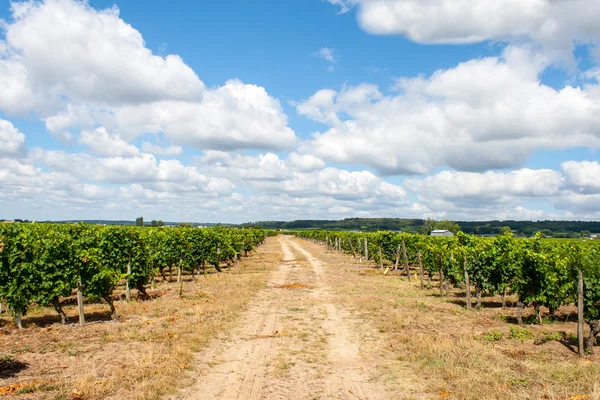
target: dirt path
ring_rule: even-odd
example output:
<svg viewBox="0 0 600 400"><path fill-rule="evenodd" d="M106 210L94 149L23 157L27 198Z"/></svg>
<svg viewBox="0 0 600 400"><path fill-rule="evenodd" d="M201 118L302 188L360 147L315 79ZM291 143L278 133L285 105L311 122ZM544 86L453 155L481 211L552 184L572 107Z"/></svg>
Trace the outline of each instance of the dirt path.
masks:
<svg viewBox="0 0 600 400"><path fill-rule="evenodd" d="M335 302L335 294L327 283L326 264L305 248L305 241L280 235L277 239L281 246L282 262L272 275L267 288L261 291L251 303L237 326L222 339L214 342L197 356L197 382L193 387L180 395L179 399L370 399L385 399L389 397L384 387L375 382L375 369L363 356L360 339L369 328L364 326L357 333L355 326L361 325L352 321L350 314Z"/></svg>

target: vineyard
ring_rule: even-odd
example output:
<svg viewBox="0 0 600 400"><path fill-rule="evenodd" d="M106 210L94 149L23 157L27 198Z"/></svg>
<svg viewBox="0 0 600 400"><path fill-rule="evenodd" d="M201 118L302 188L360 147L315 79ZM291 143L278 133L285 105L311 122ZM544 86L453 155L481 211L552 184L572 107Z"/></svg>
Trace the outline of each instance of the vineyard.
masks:
<svg viewBox="0 0 600 400"><path fill-rule="evenodd" d="M413 234L385 232L371 233L358 233L315 231L293 231L296 236L327 244L329 248L345 252L366 261L372 260L387 273L391 270L401 271L410 279L419 279L422 290L425 286L431 289L433 277L437 280L440 296L447 296L450 285L465 288L465 304L467 308L482 306L482 296L498 294L502 296L502 308L506 308L506 299L509 294L517 297L517 317L519 324L523 325L523 312L526 306L535 309L535 323L543 323L542 307L546 308L551 319L560 306L577 304L579 317L578 344L580 355L593 352L593 348L600 333L600 247L592 242L568 241L545 241L539 235L534 239L515 239L510 232L495 238L484 238L471 236L461 233L454 237L436 237ZM590 332L584 340L583 325L585 320ZM475 301L471 298L474 290Z"/></svg>
<svg viewBox="0 0 600 400"><path fill-rule="evenodd" d="M231 265L264 241L267 232L257 229L209 228L205 229L169 228L108 227L80 224L63 225L41 224L6 224L0 224L0 298L14 315L17 326L22 328L22 319L32 305L53 306L64 324L68 320L62 308L61 299L72 295L76 291L80 325L85 323L84 298L103 300L114 314L113 292L119 283L124 284L126 300L131 299L131 289L136 289L142 299L148 297L146 287L153 284L156 277L161 276L165 281L167 273L177 272L180 296L183 289L182 274L206 273L209 265L220 272L222 263Z"/></svg>

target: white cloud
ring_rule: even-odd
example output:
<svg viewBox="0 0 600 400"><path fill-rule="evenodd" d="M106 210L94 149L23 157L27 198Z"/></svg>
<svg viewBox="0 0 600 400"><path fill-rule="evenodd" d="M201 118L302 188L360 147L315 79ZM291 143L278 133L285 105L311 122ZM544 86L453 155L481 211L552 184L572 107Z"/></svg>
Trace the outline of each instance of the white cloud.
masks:
<svg viewBox="0 0 600 400"><path fill-rule="evenodd" d="M179 155L183 152L183 148L179 146L171 146L165 147L145 141L142 144L142 150L146 153L150 153L161 156L175 156Z"/></svg>
<svg viewBox="0 0 600 400"><path fill-rule="evenodd" d="M288 162L291 169L303 172L309 172L321 169L325 167L325 162L321 159L310 154L299 154L295 152L291 152L288 157Z"/></svg>
<svg viewBox="0 0 600 400"><path fill-rule="evenodd" d="M231 150L244 148L287 149L294 145L296 138L278 101L270 96L264 88L232 79L223 86L208 89L191 68L178 55L156 56L146 47L142 35L119 17L119 10L115 7L98 11L83 0L46 0L38 2L13 3L11 20L4 24L5 40L0 42L0 110L12 115L39 115L46 123L47 129L58 139L67 143L77 137L77 130L95 131L99 126L129 142L147 133L161 134L174 145Z"/></svg>
<svg viewBox="0 0 600 400"><path fill-rule="evenodd" d="M313 52L313 56L322 58L323 59L333 64L337 63L339 57L337 54L335 49L331 48L323 47L325 48L322 48L318 51L314 53Z"/></svg>
<svg viewBox="0 0 600 400"><path fill-rule="evenodd" d="M465 62L452 69L438 71L428 78L402 78L397 81L397 94L384 96L374 85L346 86L338 93L331 90L323 90L296 106L299 113L317 121L329 124L331 129L314 134L311 142L303 147L303 151L330 161L371 166L384 174L424 174L443 166L465 171L482 171L492 169L515 168L522 166L531 154L540 149L561 149L579 146L596 149L600 144L600 89L597 84L580 87L567 86L558 90L540 83L539 76L547 64L545 58L527 48L507 47L501 57L491 57Z"/></svg>
<svg viewBox="0 0 600 400"><path fill-rule="evenodd" d="M339 52L335 49L325 47L312 54L312 56L321 58L330 63L331 64L328 68L328 72L333 72L335 69L334 65L337 64L340 58Z"/></svg>
<svg viewBox="0 0 600 400"><path fill-rule="evenodd" d="M127 157L135 156L139 154L139 149L135 146L128 143L116 135L108 133L105 128L101 127L93 131L82 131L79 140L80 143L85 145L90 149L93 154L101 156L118 157L120 156Z"/></svg>
<svg viewBox="0 0 600 400"><path fill-rule="evenodd" d="M531 210L521 206L514 207L514 209L500 212L495 216L497 220L506 220L535 221L549 219L548 214L542 210Z"/></svg>
<svg viewBox="0 0 600 400"><path fill-rule="evenodd" d="M179 56L171 55L164 57L155 56L146 46L139 32L119 18L119 10L115 7L98 11L84 1L64 0L46 0L42 2L13 3L13 20L5 25L6 46L0 66L6 73L0 75L3 83L13 89L0 93L0 107L14 112L45 111L53 109L56 102L60 103L61 97L87 102L105 104L146 102L169 99L188 100L200 99L205 89L193 70L184 63Z"/></svg>
<svg viewBox="0 0 600 400"><path fill-rule="evenodd" d="M403 186L422 197L441 198L449 200L461 200L470 199L476 203L483 201L503 202L507 199L512 199L516 196L523 197L549 197L558 194L563 184L563 178L559 172L545 169L540 170L522 169L505 173L491 171L484 173L476 173L449 171L444 171L432 176L422 179L405 179Z"/></svg>
<svg viewBox="0 0 600 400"><path fill-rule="evenodd" d="M0 120L0 158L4 156L12 156L25 153L25 135L20 132L11 122L1 119Z"/></svg>
<svg viewBox="0 0 600 400"><path fill-rule="evenodd" d="M282 150L293 146L296 140L295 133L287 125L287 118L277 100L269 96L265 89L258 86L245 84L238 80L230 80L224 86L206 92L202 102L163 101L134 106L126 106L114 109L113 127L125 137L133 138L148 133L161 133L175 145L224 150L231 150L255 148Z"/></svg>
<svg viewBox="0 0 600 400"><path fill-rule="evenodd" d="M358 4L357 17L360 25L365 31L375 34L398 34L420 43L475 43L487 40L516 41L529 40L539 43L552 52L564 55L571 53L575 43L596 44L600 38L600 26L597 22L600 18L600 4L595 0L574 0L568 1L542 0L354 0L328 0L329 2L340 6L343 13Z"/></svg>
<svg viewBox="0 0 600 400"><path fill-rule="evenodd" d="M600 164L596 161L584 161L580 162L572 161L568 161L561 164L562 170L566 178L568 185L574 190L586 194L600 194Z"/></svg>

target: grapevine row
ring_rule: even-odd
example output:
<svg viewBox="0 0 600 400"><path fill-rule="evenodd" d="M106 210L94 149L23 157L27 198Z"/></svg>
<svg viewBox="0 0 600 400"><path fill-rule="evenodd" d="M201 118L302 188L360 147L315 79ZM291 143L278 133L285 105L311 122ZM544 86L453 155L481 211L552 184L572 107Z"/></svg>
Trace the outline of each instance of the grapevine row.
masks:
<svg viewBox="0 0 600 400"><path fill-rule="evenodd" d="M482 238L459 233L454 237L434 237L415 234L386 232L366 233L319 231L294 231L297 236L325 243L331 248L343 251L366 260L373 260L382 267L386 259L392 268L404 270L410 280L410 265L414 266L420 277L422 289L425 273L430 289L432 276L438 276L440 295L447 295L449 285L465 288L466 305L470 309L472 293L474 289L476 307L480 307L483 294L502 296L504 309L506 296L510 294L517 296L517 317L519 324L523 324L522 316L526 305L534 308L537 323L542 323L542 307L547 307L551 316L563 305L578 304L581 316L581 330L583 326L584 315L590 330L585 346L585 351L591 353L597 337L600 333L600 246L589 242L567 241L561 242L543 240L540 235L532 239L517 239L509 232L495 238ZM583 333L579 331L581 355L583 352Z"/></svg>
<svg viewBox="0 0 600 400"><path fill-rule="evenodd" d="M137 289L142 297L147 297L146 287L158 273L165 277L165 270L177 269L180 283L182 272L196 273L210 264L220 271L220 263L231 264L263 242L267 233L259 229L234 229L221 227L202 229L176 228L150 228L103 226L80 224L59 225L49 224L19 224L1 223L0 228L0 299L4 301L15 316L17 325L21 327L21 319L32 305L53 306L64 323L67 317L62 309L61 298L70 296L77 289L80 317L80 323L84 324L83 297L102 300L110 306L111 314L115 312L112 294L119 281L126 281L126 297L130 298L131 289Z"/></svg>

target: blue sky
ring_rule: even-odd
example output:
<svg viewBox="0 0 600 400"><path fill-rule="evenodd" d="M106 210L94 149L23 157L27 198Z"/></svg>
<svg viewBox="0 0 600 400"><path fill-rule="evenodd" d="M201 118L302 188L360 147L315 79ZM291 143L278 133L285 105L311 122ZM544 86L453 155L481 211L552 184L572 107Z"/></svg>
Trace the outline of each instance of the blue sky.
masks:
<svg viewBox="0 0 600 400"><path fill-rule="evenodd" d="M370 217L448 218L466 220L495 219L598 219L600 215L600 166L596 149L600 140L598 65L600 30L595 22L600 10L592 0L576 0L566 9L554 2L434 0L429 8L415 0L328 0L177 2L47 0L36 2L0 2L0 88L0 166L0 218L71 219L83 218L132 219L137 215L176 221L236 222L271 219Z"/></svg>

